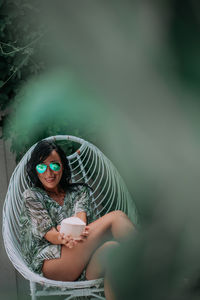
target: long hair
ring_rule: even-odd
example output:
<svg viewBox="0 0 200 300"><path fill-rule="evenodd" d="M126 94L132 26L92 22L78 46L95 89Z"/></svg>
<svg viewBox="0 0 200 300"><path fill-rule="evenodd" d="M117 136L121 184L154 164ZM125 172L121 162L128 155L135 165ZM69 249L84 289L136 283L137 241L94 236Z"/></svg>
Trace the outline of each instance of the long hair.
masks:
<svg viewBox="0 0 200 300"><path fill-rule="evenodd" d="M68 160L65 153L64 152L60 147L53 142L48 141L46 140L42 140L36 145L27 164L27 172L30 179L34 186L37 187L43 188L43 186L38 177L36 169L37 164L39 164L43 162L51 153L54 149L57 152L60 157L62 163L63 169L63 171L61 179L59 183L61 188L66 191L68 187L75 185L70 183L71 177L71 171L70 169Z"/></svg>

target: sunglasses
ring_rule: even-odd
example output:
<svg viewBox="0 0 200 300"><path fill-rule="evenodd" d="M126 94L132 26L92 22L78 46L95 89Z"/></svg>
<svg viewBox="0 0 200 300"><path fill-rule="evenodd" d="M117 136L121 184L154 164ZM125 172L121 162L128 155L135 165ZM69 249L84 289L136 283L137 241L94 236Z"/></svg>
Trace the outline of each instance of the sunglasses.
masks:
<svg viewBox="0 0 200 300"><path fill-rule="evenodd" d="M61 164L57 162L53 162L49 164L50 169L56 172L60 171L61 167ZM45 172L47 169L47 165L43 163L39 164L36 166L36 168L37 172L41 174Z"/></svg>

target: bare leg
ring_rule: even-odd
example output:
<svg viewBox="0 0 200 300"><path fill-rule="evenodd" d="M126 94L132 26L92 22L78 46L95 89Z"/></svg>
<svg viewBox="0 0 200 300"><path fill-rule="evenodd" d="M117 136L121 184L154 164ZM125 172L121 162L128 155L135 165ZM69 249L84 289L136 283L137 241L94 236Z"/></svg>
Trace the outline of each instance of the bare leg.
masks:
<svg viewBox="0 0 200 300"><path fill-rule="evenodd" d="M105 276L104 281L104 288L105 296L107 300L114 300L115 298L113 291L111 288L110 284L107 278L107 276Z"/></svg>
<svg viewBox="0 0 200 300"><path fill-rule="evenodd" d="M114 220L112 221L111 228L112 234L115 240L119 241L120 242L127 239L127 237L128 237L136 231L136 229L133 224L127 216L126 214L125 214L121 211L115 211L111 213Z"/></svg>
<svg viewBox="0 0 200 300"><path fill-rule="evenodd" d="M107 269L109 257L109 254L111 254L111 251L118 247L119 247L119 243L115 241L108 241L98 248L94 253L90 260L86 269L86 278L89 280L104 277L104 289L105 295L107 300L115 300L114 295L106 275L107 275Z"/></svg>
<svg viewBox="0 0 200 300"><path fill-rule="evenodd" d="M113 249L119 246L119 243L115 241L109 241L107 242L106 242L95 251L90 260L87 266L86 271L86 277L88 280L100 278L105 276L106 265L108 264L108 259L109 259L108 255L110 254L110 251L115 250Z"/></svg>
<svg viewBox="0 0 200 300"><path fill-rule="evenodd" d="M44 262L42 271L43 271L45 277L56 280L69 281L73 281L77 279L87 265L89 261L95 250L99 247L104 243L112 238L121 241L125 236L134 232L134 226L128 218L123 212L119 211L115 211L105 215L89 225L90 229L90 233L85 242L79 244L75 247L71 249L67 248L66 246L62 246L61 257L57 259L45 260Z"/></svg>

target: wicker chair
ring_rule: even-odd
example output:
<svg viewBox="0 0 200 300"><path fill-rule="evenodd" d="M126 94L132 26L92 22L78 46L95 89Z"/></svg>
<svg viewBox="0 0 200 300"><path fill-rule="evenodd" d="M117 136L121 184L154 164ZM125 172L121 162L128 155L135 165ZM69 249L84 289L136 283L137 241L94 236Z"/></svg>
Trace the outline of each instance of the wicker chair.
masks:
<svg viewBox="0 0 200 300"><path fill-rule="evenodd" d="M30 287L32 300L39 296L66 295L66 299L74 299L80 297L87 297L90 299L104 299L103 279L84 281L66 282L50 280L35 273L30 270L25 263L21 254L19 235L19 226L18 221L20 213L22 201L22 194L25 189L29 188L31 184L27 178L25 168L27 162L35 145L33 145L25 155L15 169L11 177L3 209L3 237L6 251L9 258L16 269L26 279L30 281ZM110 211L119 209L127 213L136 225L138 223L137 212L134 204L122 179L116 169L105 155L96 147L90 143L82 139L72 136L60 135L47 138L47 140L54 141L67 141L78 143L79 149L68 157L72 174L72 182L87 182L93 189L90 196L94 206L95 212L97 218Z"/></svg>

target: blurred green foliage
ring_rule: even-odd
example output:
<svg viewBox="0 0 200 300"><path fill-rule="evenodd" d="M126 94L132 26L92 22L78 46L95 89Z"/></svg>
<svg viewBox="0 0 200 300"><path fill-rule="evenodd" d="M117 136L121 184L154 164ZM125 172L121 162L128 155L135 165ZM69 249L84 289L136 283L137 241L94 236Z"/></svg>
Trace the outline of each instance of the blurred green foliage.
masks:
<svg viewBox="0 0 200 300"><path fill-rule="evenodd" d="M1 15L1 77L1 110L9 110L12 106L12 115L3 118L4 138L11 138L13 151L18 159L29 145L46 136L65 132L84 137L86 131L82 125L73 122L73 118L64 123L51 122L43 116L44 109L49 108L50 117L53 112L51 105L45 104L34 106L32 85L26 97L15 97L26 81L34 75L38 75L48 68L45 54L63 63L70 61L72 67L90 82L98 87L100 92L111 102L114 111L110 116L110 127L106 125L104 116L101 112L104 134L104 147L123 173L131 191L135 196L142 218L143 228L139 235L119 250L111 267L111 280L118 299L187 300L199 299L200 284L199 263L200 242L199 235L199 118L200 38L200 0L158 0L114 1L81 1L77 7L77 1L9 1L0 1ZM46 28L43 24L45 16L50 27L58 27L50 32L50 41L60 47L49 47L45 36ZM43 16L38 9L45 2L48 8ZM23 111L26 107L19 105L27 98L29 110ZM56 106L57 116L65 117ZM22 122L25 117L28 121L24 127ZM20 106L20 114L14 114ZM63 97L56 99L62 103ZM32 119L36 114L40 119ZM34 129L30 134L29 126ZM6 118L8 127L4 127ZM86 132L91 139L91 132ZM197 283L195 290L191 288ZM33 108L36 113L31 115Z"/></svg>
<svg viewBox="0 0 200 300"><path fill-rule="evenodd" d="M13 100L19 89L30 76L37 74L45 68L44 61L40 60L38 53L40 52L40 48L45 46L41 42L41 38L44 34L44 29L41 24L37 23L37 16L38 12L37 5L37 1L32 2L25 0L10 0L6 1L0 1L1 29L0 30L0 50L1 54L0 69L0 85L1 89L0 98L0 109L3 110L11 105Z"/></svg>
<svg viewBox="0 0 200 300"><path fill-rule="evenodd" d="M46 137L59 134L69 134L82 137L88 140L91 135L91 130L87 131L83 126L77 123L73 122L72 118L68 121L69 114L64 118L64 111L66 107L59 108L57 101L62 101L61 106L66 99L60 100L56 99L55 94L53 103L48 103L46 98L39 101L31 95L32 91L30 90L27 97L31 98L32 103L22 95L24 87L29 84L33 77L36 82L38 76L46 72L49 66L47 55L50 45L46 38L47 26L41 21L42 9L42 4L40 1L18 0L9 0L5 1L0 1L1 26L0 33L0 51L1 55L0 68L0 106L1 116L0 125L3 129L2 138L11 140L11 151L15 154L17 163L29 147L39 140ZM32 105L37 102L36 115L31 114ZM51 107L51 118L54 114L53 120L49 118L46 109ZM18 112L23 105L27 108L20 114ZM42 110L44 113L42 117L38 116ZM57 83L50 81L49 85L54 85ZM31 124L27 125L28 120L32 120ZM35 97L41 97L37 92ZM47 82L46 91L49 89ZM46 97L49 97L49 95L47 91ZM29 101L27 106L25 100ZM60 110L54 113L57 108ZM73 150L70 145L69 149ZM40 85L39 89L42 89Z"/></svg>
<svg viewBox="0 0 200 300"><path fill-rule="evenodd" d="M12 141L12 150L16 152L18 161L23 154L32 144L45 137L59 134L63 135L68 134L77 136L94 142L94 135L100 122L100 117L103 112L95 99L94 95L80 83L74 75L68 72L59 70L54 70L33 78L23 87L15 98L15 102L13 105L13 110L10 114L7 120L4 132L10 134ZM69 144L67 155L71 154L76 149Z"/></svg>
<svg viewBox="0 0 200 300"><path fill-rule="evenodd" d="M2 137L5 139L11 138L11 143L12 145L11 150L15 153L18 161L26 145L20 147L16 142L19 136L12 136L11 131L6 130L5 129L5 125L10 113L12 110L12 106L15 101L15 97L18 93L20 89L31 76L36 75L45 69L45 61L40 56L41 49L45 47L44 43L41 41L45 30L42 24L37 22L37 17L39 13L38 1L16 0L2 0L0 3L0 49L1 56L0 63L0 97L1 125L3 128L3 133ZM8 122L13 122L10 118Z"/></svg>

